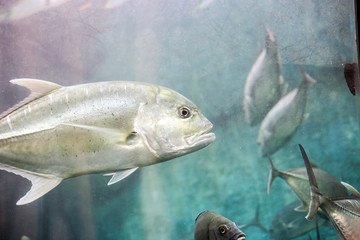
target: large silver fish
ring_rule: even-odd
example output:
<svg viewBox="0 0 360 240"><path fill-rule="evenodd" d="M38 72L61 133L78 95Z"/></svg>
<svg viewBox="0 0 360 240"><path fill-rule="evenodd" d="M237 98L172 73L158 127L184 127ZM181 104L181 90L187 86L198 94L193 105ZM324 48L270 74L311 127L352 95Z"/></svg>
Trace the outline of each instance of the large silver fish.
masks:
<svg viewBox="0 0 360 240"><path fill-rule="evenodd" d="M293 209L300 204L298 200L287 205L280 210L276 215L272 221L269 230L269 235L270 239L276 240L280 239L284 240L288 240L296 238L301 236L313 230L318 226L323 226L329 224L330 227L330 222L326 219L322 217L317 216L315 221L309 221L305 219L306 212L298 212Z"/></svg>
<svg viewBox="0 0 360 240"><path fill-rule="evenodd" d="M306 217L309 220L313 219L316 215L320 206L322 211L326 213L328 217L331 221L341 237L346 240L358 240L360 237L360 193L350 185L346 184L347 188L352 192L351 196L340 198L333 198L326 195L318 186L317 181L317 177L312 168L309 160L305 151L301 145L299 145L301 150L302 155L305 163L308 175L309 183L311 191L311 200L310 207L308 213Z"/></svg>
<svg viewBox="0 0 360 240"><path fill-rule="evenodd" d="M269 156L270 169L267 190L269 195L271 187L273 180L278 176L284 180L291 188L301 201L302 204L298 206L295 210L298 211L308 211L309 207L310 199L308 179L306 169L305 167L289 169L285 171L281 171L275 168ZM322 192L327 194L332 197L341 197L348 196L347 190L340 181L330 174L317 167L313 169L319 181L319 186Z"/></svg>
<svg viewBox="0 0 360 240"><path fill-rule="evenodd" d="M170 89L150 84L131 82L99 82L65 87L46 81L30 79L14 79L11 83L26 87L31 91L30 96L0 116L0 169L20 175L28 179L33 183L29 192L17 202L18 205L30 203L45 194L56 186L64 179L86 174L106 172L113 176L108 184L112 184L128 176L138 168L168 160L203 148L215 140L215 135L209 132L213 125L205 118L193 103L178 93Z"/></svg>
<svg viewBox="0 0 360 240"><path fill-rule="evenodd" d="M297 88L293 90L280 99L278 103L271 109L262 122L259 131L257 140L260 148L261 155L263 156L270 155L278 150L292 138L300 124L302 123L305 117L304 116L307 94L308 83L316 83L301 67L303 79Z"/></svg>
<svg viewBox="0 0 360 240"><path fill-rule="evenodd" d="M235 223L228 219L214 212L208 211L200 213L196 219L194 234L194 239L197 240L246 240L246 235L237 227Z"/></svg>
<svg viewBox="0 0 360 240"><path fill-rule="evenodd" d="M270 31L267 27L265 27L266 31L265 47L261 52L251 69L247 77L244 90L244 99L243 104L245 116L245 121L251 126L256 125L262 121L265 116L281 97L283 92L283 79L281 71L281 62L278 50L277 40L275 34Z"/></svg>

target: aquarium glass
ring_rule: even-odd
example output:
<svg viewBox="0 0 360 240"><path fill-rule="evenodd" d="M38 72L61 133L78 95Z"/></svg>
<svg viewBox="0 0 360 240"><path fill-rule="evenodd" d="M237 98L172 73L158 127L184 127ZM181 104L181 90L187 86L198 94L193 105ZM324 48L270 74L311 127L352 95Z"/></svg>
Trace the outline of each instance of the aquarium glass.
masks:
<svg viewBox="0 0 360 240"><path fill-rule="evenodd" d="M15 203L30 190L31 184L27 179L7 171L0 170L0 239L39 239L168 240L194 240L195 219L202 211L211 210L235 222L246 235L246 239L291 239L283 233L281 238L272 236L270 231L275 220L283 215L279 211L299 198L280 176L274 179L269 195L267 191L270 164L266 153L262 155L258 144L262 123L268 115L261 117L260 122L251 126L247 123L244 112L245 86L251 72L254 78L279 77L272 67L280 67L283 83L272 108L287 94L300 86L305 74L317 83L306 83L307 87L303 100L295 103L295 109L305 109L294 115L294 122L277 121L274 127L286 131L295 126L295 130L281 139L270 139L268 145L283 141L270 155L275 167L281 171L305 167L298 145L303 146L312 162L338 179L360 190L360 149L359 126L356 98L351 92L345 79L344 68L351 65L347 79L351 84L357 75L356 21L354 2L349 0L294 0L290 1L282 0L104 0L3 0L0 4L0 112L4 112L27 97L31 91L8 81L20 78L41 79L65 86L87 83L114 81L142 82L167 87L190 99L213 125L212 132L216 133L216 140L205 148L158 164L142 167L121 181L108 186L111 176L103 176L106 172L82 175L66 179L51 191L33 202L19 206ZM261 67L254 67L266 44L267 29L275 36L279 58L268 58ZM6 137L6 132L0 132L0 165L4 163L2 157L20 137ZM341 238L330 224L320 224L319 234L329 240ZM312 228L295 239L316 239L316 231ZM274 94L272 86L261 89L259 96L266 97ZM267 232L255 225L248 226L254 219L257 209L259 222ZM12 153L15 160L18 151L28 151L20 147ZM276 231L286 231L281 227L276 225ZM5 116L2 121L12 127ZM35 141L31 148L38 147Z"/></svg>

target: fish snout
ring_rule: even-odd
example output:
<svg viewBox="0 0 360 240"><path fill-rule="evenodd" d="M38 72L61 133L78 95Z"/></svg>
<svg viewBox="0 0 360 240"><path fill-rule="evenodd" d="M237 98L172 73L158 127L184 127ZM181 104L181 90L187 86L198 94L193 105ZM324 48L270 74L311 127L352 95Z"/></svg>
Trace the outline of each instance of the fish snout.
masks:
<svg viewBox="0 0 360 240"><path fill-rule="evenodd" d="M228 240L245 240L246 238L246 234L242 232L240 232L236 234L231 238Z"/></svg>

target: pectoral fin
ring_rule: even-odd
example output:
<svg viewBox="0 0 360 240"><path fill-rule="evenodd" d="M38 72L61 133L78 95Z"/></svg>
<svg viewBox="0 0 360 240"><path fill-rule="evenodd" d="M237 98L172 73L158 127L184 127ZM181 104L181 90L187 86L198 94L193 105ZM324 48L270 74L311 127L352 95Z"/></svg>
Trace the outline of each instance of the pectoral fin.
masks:
<svg viewBox="0 0 360 240"><path fill-rule="evenodd" d="M341 184L349 190L352 194L354 196L358 198L360 198L360 194L358 190L357 190L352 186L349 184L345 182L341 181Z"/></svg>
<svg viewBox="0 0 360 240"><path fill-rule="evenodd" d="M130 175L138 169L138 167L130 169L117 172L112 174L112 178L110 180L107 185L111 185L118 182L122 180ZM108 175L110 174L105 174Z"/></svg>
<svg viewBox="0 0 360 240"><path fill-rule="evenodd" d="M25 170L19 169L9 166L1 164L0 165L0 169L19 175L31 181L32 185L30 190L15 204L20 205L22 205L30 203L34 201L42 196L57 186L62 180L61 178L57 178L52 176L42 175L37 174L29 172Z"/></svg>
<svg viewBox="0 0 360 240"><path fill-rule="evenodd" d="M89 130L92 131L94 131L102 135L111 142L118 143L126 143L128 139L128 137L133 135L135 133L132 133L124 132L118 129L111 128L107 128L89 125L78 124L70 123L62 123L61 125L76 127Z"/></svg>

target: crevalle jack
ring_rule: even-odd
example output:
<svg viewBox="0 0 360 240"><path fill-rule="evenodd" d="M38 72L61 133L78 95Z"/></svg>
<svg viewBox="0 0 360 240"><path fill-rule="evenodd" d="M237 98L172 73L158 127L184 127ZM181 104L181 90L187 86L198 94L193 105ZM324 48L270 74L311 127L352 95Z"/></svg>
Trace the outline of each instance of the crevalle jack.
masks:
<svg viewBox="0 0 360 240"><path fill-rule="evenodd" d="M204 148L215 140L215 134L208 132L213 128L211 124L191 101L173 90L163 87L144 83L132 82L100 82L64 87L51 82L33 79L15 79L10 82L28 88L31 92L27 98L7 111L0 115L0 169L17 174L31 181L32 185L28 193L17 202L18 205L27 204L39 198L58 185L62 180L80 175L96 173L109 173L112 177L109 184L115 183L128 176L138 168L169 160Z"/></svg>
<svg viewBox="0 0 360 240"><path fill-rule="evenodd" d="M318 188L317 177L313 170L307 155L303 147L299 145L305 164L307 170L309 183L310 187L311 198L310 207L306 219L311 220L315 217L317 213L319 208L326 214L341 237L345 240L358 240L360 235L360 194L355 188L348 184L344 183L348 190L350 190L353 195L339 198L333 198L325 195L319 187Z"/></svg>

